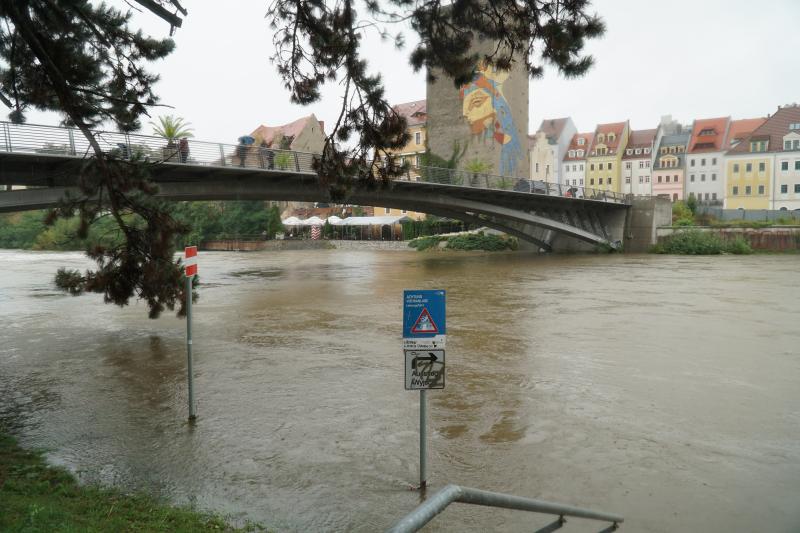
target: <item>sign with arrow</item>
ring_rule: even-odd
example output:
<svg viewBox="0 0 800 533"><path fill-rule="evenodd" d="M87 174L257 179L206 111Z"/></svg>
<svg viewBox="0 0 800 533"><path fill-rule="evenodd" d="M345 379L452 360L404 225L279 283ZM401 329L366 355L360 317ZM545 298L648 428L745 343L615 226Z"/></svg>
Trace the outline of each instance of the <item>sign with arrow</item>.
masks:
<svg viewBox="0 0 800 533"><path fill-rule="evenodd" d="M405 350L405 390L413 390L443 389L445 384L445 350L440 350Z"/></svg>

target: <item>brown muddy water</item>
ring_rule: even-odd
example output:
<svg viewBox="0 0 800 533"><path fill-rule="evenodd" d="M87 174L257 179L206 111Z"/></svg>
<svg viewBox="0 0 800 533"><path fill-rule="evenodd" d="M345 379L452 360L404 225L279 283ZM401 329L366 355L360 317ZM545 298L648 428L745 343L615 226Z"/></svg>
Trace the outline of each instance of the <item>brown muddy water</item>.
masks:
<svg viewBox="0 0 800 533"><path fill-rule="evenodd" d="M184 323L170 315L151 322L141 304L122 309L103 304L99 296L70 297L55 292L51 280L57 267L86 265L80 254L0 251L0 415L25 446L47 448L50 461L67 467L85 480L153 492L173 501L257 521L277 531L381 531L420 502L420 495L407 489L418 477L418 393L404 391L401 343L401 295L404 288L448 289L447 389L429 393L429 478L433 489L453 483L582 506L625 515L624 531L665 532L800 531L800 256L688 257L606 255L556 256L323 250L240 254L223 252L200 254L201 299L195 306L195 370L199 420L195 428L187 425ZM454 504L430 524L429 531L532 531L552 521L548 516ZM562 531L600 531L600 523L573 518Z"/></svg>

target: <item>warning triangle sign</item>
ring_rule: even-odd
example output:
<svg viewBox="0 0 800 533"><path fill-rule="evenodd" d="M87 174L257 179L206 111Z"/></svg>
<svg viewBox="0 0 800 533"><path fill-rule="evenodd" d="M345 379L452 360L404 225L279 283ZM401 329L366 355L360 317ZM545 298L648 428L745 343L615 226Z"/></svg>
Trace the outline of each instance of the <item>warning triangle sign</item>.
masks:
<svg viewBox="0 0 800 533"><path fill-rule="evenodd" d="M412 333L438 333L438 329L433 320L430 314L426 308L423 308L422 312L412 327L411 330Z"/></svg>

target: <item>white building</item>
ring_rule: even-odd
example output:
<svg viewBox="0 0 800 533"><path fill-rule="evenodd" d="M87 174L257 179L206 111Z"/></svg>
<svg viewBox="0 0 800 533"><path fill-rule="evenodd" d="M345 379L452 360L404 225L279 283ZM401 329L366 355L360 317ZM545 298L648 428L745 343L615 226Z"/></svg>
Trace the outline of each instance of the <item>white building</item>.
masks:
<svg viewBox="0 0 800 533"><path fill-rule="evenodd" d="M657 132L656 128L646 130L632 130L629 140L622 157L621 191L623 194L652 195L651 170L653 153L653 145Z"/></svg>
<svg viewBox="0 0 800 533"><path fill-rule="evenodd" d="M570 117L555 119L544 119L536 133L529 137L530 162L531 166L530 173L531 179L560 183L560 163L569 144L576 131L575 125Z"/></svg>
<svg viewBox="0 0 800 533"><path fill-rule="evenodd" d="M722 206L724 201L725 191L724 168L724 152L731 123L730 117L694 120L687 156L686 199L693 197L701 204Z"/></svg>
<svg viewBox="0 0 800 533"><path fill-rule="evenodd" d="M578 133L574 134L562 160L560 175L564 184L572 186L581 187L585 187L586 167L586 160L589 148L593 142L594 136L593 132L587 133Z"/></svg>

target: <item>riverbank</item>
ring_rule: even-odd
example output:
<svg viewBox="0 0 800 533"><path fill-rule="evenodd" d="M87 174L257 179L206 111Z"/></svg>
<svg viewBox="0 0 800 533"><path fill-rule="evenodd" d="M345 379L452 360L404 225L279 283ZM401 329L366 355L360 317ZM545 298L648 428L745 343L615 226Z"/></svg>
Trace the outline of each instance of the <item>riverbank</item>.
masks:
<svg viewBox="0 0 800 533"><path fill-rule="evenodd" d="M755 228L751 227L734 227L692 226L678 227L657 227L657 243L652 251L664 253L689 253L699 254L708 253L750 253L754 252L769 253L795 253L800 252L800 226L779 226ZM669 248L681 248L673 245L687 240L688 244L695 244L701 242L711 245L704 247L716 251L670 252ZM699 250L704 246L689 246L688 249Z"/></svg>
<svg viewBox="0 0 800 533"><path fill-rule="evenodd" d="M80 485L70 473L63 469L47 465L41 454L21 449L14 438L0 430L0 531L143 531L163 532L226 531L263 531L262 527L250 524L243 529L233 527L218 516L163 504L148 496L137 494L125 494L119 491L91 485Z"/></svg>

